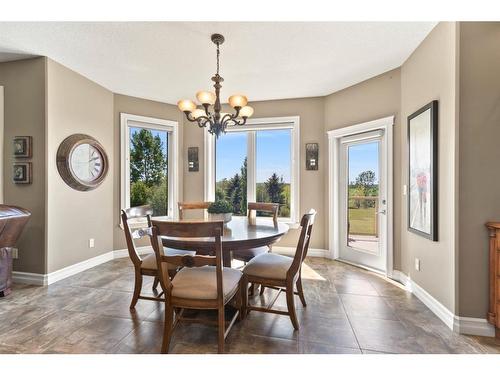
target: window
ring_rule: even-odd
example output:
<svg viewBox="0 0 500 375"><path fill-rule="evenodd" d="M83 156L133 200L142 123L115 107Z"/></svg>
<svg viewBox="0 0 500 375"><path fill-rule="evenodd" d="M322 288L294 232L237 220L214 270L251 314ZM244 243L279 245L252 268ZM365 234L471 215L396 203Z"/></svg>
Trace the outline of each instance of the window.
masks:
<svg viewBox="0 0 500 375"><path fill-rule="evenodd" d="M280 203L279 218L286 221L298 222L298 164L294 157L298 156L299 122L298 117L285 118L253 119L248 121L247 125L235 127L230 129L216 140L213 136L206 134L205 141L206 159L206 200L212 200L216 197L228 200L233 205L233 215L246 215L248 201ZM265 213L257 213L264 217Z"/></svg>
<svg viewBox="0 0 500 375"><path fill-rule="evenodd" d="M174 217L174 210L177 194L178 179L176 154L177 142L177 123L172 121L125 114L121 114L122 185L122 207L126 208L149 204L153 209L153 216L163 216Z"/></svg>

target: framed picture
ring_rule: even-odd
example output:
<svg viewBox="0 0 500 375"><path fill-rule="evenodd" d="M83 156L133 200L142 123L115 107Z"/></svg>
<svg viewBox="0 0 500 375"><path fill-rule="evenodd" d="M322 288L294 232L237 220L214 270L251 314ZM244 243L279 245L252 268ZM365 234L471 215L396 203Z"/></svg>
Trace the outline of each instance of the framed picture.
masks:
<svg viewBox="0 0 500 375"><path fill-rule="evenodd" d="M19 158L31 158L32 156L32 137L30 136L15 136L13 140L13 153L14 157Z"/></svg>
<svg viewBox="0 0 500 375"><path fill-rule="evenodd" d="M189 147L188 150L188 171L191 172L198 172L199 170L199 161L198 152L199 148L197 147Z"/></svg>
<svg viewBox="0 0 500 375"><path fill-rule="evenodd" d="M433 101L408 117L408 192L407 196L408 212L408 230L436 242L438 238L437 230L438 226L437 198L438 186L437 176L438 156L437 152L438 118L438 101Z"/></svg>
<svg viewBox="0 0 500 375"><path fill-rule="evenodd" d="M32 163L30 162L15 162L13 165L13 182L16 184L31 184L32 182Z"/></svg>
<svg viewBox="0 0 500 375"><path fill-rule="evenodd" d="M319 147L318 143L307 143L306 146L306 170L318 170L318 161Z"/></svg>

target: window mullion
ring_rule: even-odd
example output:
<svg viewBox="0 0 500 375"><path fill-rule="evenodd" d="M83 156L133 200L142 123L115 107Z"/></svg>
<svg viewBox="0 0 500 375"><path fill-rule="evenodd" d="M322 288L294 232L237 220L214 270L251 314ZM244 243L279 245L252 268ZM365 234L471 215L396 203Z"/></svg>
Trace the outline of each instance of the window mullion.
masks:
<svg viewBox="0 0 500 375"><path fill-rule="evenodd" d="M256 131L249 131L247 139L247 202L256 202Z"/></svg>

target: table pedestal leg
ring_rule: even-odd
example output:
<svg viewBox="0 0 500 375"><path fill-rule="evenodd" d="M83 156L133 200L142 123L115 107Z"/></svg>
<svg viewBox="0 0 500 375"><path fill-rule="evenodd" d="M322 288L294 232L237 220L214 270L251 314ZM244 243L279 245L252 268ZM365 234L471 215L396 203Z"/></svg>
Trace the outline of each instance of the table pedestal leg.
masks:
<svg viewBox="0 0 500 375"><path fill-rule="evenodd" d="M225 267L229 267L230 269L231 265L232 255L231 251L223 251L222 253L223 261L223 266Z"/></svg>

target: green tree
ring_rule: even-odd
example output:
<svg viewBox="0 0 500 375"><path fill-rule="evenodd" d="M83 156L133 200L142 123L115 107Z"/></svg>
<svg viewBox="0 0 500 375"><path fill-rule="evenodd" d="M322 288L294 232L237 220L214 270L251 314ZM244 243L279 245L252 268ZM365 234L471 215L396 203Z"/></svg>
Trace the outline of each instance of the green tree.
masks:
<svg viewBox="0 0 500 375"><path fill-rule="evenodd" d="M159 135L153 136L151 131L146 129L142 129L132 134L131 138L130 165L131 182L143 181L149 187L160 183L166 172L167 165L166 156L163 149L164 145Z"/></svg>
<svg viewBox="0 0 500 375"><path fill-rule="evenodd" d="M372 195L375 189L375 179L376 177L374 172L370 170L362 172L356 177L355 186L359 189L363 196L368 196ZM374 201L368 200L364 200L362 203L363 207L367 208L370 207L374 207Z"/></svg>
<svg viewBox="0 0 500 375"><path fill-rule="evenodd" d="M239 174L235 174L235 176L231 179L226 192L226 195L233 206L233 214L241 214L242 193L241 186L241 178Z"/></svg>
<svg viewBox="0 0 500 375"><path fill-rule="evenodd" d="M131 184L130 199L130 203L131 207L134 207L148 204L151 193L151 189L142 181L138 181Z"/></svg>
<svg viewBox="0 0 500 375"><path fill-rule="evenodd" d="M284 204L283 187L284 183L283 182L283 178L279 178L277 174L273 173L265 183L265 187L270 200L273 204L274 203Z"/></svg>

